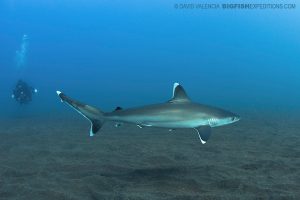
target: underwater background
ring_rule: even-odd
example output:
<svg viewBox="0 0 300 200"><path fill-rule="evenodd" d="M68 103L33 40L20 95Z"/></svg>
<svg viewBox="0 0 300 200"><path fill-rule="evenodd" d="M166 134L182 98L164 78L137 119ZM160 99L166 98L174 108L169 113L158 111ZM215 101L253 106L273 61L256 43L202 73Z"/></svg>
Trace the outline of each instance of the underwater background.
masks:
<svg viewBox="0 0 300 200"><path fill-rule="evenodd" d="M76 0L72 1L0 0L0 7L0 111L1 126L0 159L0 199L236 199L300 199L300 194L296 187L300 185L299 137L300 89L300 14L298 4L292 9L221 9L197 9L195 4L212 2L192 1L90 1ZM60 102L55 90L60 90L76 99L110 112L117 106L127 108L154 103L164 102L171 99L173 82L180 82L193 101L223 108L239 114L242 118L240 122L216 130L207 145L201 145L192 131L180 130L173 134L157 129L140 130L133 126L116 129L107 124L104 132L91 140L88 136L89 123ZM29 105L20 105L11 98L13 88L20 78L39 90ZM215 1L214 4L243 3L236 1Z"/></svg>
<svg viewBox="0 0 300 200"><path fill-rule="evenodd" d="M163 101L170 97L173 82L180 82L195 101L232 108L249 109L276 109L292 111L299 108L299 87L300 83L299 62L299 27L296 22L300 14L297 9L289 10L220 10L174 9L175 1L154 2L118 1L114 2L98 1L23 1L3 0L0 7L1 33L1 85L3 108L9 113L16 105L10 99L10 92L18 78L23 78L41 91L30 111L47 112L59 106L56 101L55 91L59 89L79 97L108 110L118 105L126 107L139 104ZM20 47L24 33L29 38L24 66L17 68L15 60L15 53Z"/></svg>

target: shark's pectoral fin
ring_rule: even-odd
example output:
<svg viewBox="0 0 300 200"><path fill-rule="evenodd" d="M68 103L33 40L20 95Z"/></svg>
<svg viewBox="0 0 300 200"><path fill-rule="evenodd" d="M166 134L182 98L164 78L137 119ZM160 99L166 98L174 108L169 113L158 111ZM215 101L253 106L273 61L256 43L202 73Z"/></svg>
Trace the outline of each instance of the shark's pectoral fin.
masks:
<svg viewBox="0 0 300 200"><path fill-rule="evenodd" d="M200 140L202 144L205 144L210 137L211 133L211 127L209 126L199 126L201 127L194 128L197 132Z"/></svg>

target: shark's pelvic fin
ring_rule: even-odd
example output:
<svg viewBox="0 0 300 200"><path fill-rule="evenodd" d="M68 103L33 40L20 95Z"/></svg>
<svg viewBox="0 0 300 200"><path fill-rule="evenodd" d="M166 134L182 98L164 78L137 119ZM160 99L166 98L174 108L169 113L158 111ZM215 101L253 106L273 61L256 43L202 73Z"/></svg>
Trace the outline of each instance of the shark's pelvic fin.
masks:
<svg viewBox="0 0 300 200"><path fill-rule="evenodd" d="M205 144L210 137L211 133L211 127L209 126L199 126L201 127L194 128L197 132L200 140L202 144Z"/></svg>
<svg viewBox="0 0 300 200"><path fill-rule="evenodd" d="M116 122L114 126L117 127L119 127L123 125L123 123L121 122Z"/></svg>
<svg viewBox="0 0 300 200"><path fill-rule="evenodd" d="M173 94L172 99L168 102L172 103L179 102L189 102L190 100L185 91L183 87L178 83L174 83L173 88Z"/></svg>
<svg viewBox="0 0 300 200"><path fill-rule="evenodd" d="M66 102L68 105L74 109L84 117L90 121L91 123L90 136L92 136L101 129L102 126L104 122L103 117L103 112L96 108L82 103L78 101L74 100L66 95L59 91L57 91L57 94L60 98L62 102Z"/></svg>

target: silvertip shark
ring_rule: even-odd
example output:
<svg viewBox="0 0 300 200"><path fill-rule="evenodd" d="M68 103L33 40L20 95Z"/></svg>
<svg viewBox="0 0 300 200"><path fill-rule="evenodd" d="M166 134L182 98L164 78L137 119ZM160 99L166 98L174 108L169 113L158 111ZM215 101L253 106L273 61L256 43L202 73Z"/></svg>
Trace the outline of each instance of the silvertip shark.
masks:
<svg viewBox="0 0 300 200"><path fill-rule="evenodd" d="M205 145L211 134L211 128L230 124L240 120L239 116L231 112L218 108L193 102L188 96L182 86L178 83L174 83L173 90L173 96L169 101L162 103L126 109L122 109L121 107L117 107L113 112L104 112L97 108L80 102L71 98L58 90L56 94L60 97L61 101L66 103L73 108L84 117L89 120L91 124L90 135L91 136L98 132L106 121L111 121L116 122L116 126L119 126L123 123L129 123L137 125L139 128L146 127L156 127L167 128L170 130L186 128L194 129L198 134L200 141Z"/></svg>

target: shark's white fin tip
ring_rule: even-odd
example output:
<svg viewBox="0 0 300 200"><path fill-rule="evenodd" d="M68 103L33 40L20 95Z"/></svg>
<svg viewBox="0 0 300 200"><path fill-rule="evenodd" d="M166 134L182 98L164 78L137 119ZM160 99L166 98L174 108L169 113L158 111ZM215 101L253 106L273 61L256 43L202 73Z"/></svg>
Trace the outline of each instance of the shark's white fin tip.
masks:
<svg viewBox="0 0 300 200"><path fill-rule="evenodd" d="M37 93L39 91L36 89L34 89L34 92Z"/></svg>
<svg viewBox="0 0 300 200"><path fill-rule="evenodd" d="M91 125L89 135L91 137L95 136L94 135L93 130L92 132L93 127L93 123L91 121ZM85 117L82 113L79 114L81 114ZM89 120L89 119L88 118L88 120Z"/></svg>
<svg viewBox="0 0 300 200"><path fill-rule="evenodd" d="M203 145L204 143L205 145L206 141L203 141L201 138L200 140Z"/></svg>
<svg viewBox="0 0 300 200"><path fill-rule="evenodd" d="M143 128L141 125L137 124L137 127L142 128Z"/></svg>
<svg viewBox="0 0 300 200"><path fill-rule="evenodd" d="M203 145L204 143L205 145L206 141L204 141L201 137L199 130L196 128L193 129L196 130L197 133L200 140Z"/></svg>
<svg viewBox="0 0 300 200"><path fill-rule="evenodd" d="M179 85L181 85L177 82L174 83L174 88L175 88Z"/></svg>
<svg viewBox="0 0 300 200"><path fill-rule="evenodd" d="M57 94L60 98L61 102L63 102L62 97L61 99L60 94L63 92L59 91L56 91Z"/></svg>
<svg viewBox="0 0 300 200"><path fill-rule="evenodd" d="M181 84L177 83L179 82L175 82L173 86L173 93L172 98L174 98L175 92L176 87Z"/></svg>

